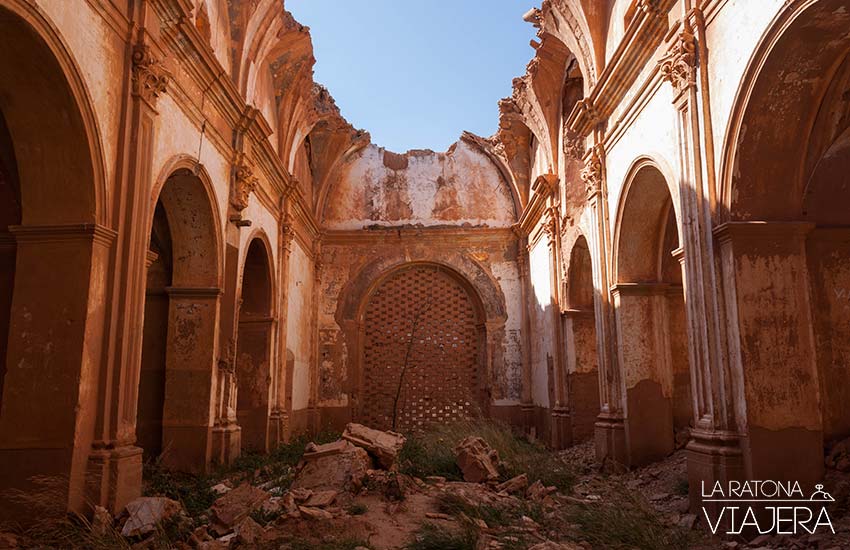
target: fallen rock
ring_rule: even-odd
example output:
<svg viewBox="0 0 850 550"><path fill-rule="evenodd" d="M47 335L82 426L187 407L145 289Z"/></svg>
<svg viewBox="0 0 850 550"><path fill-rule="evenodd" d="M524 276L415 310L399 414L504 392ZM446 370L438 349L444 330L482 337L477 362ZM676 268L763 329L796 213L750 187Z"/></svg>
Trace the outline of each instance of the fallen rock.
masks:
<svg viewBox="0 0 850 550"><path fill-rule="evenodd" d="M302 506L298 508L304 518L308 519L317 520L328 520L333 518L333 515L328 511L317 508Z"/></svg>
<svg viewBox="0 0 850 550"><path fill-rule="evenodd" d="M396 432L376 430L357 423L349 423L343 433L342 438L364 449L377 460L378 464L385 469L390 469L394 464L406 440L404 436Z"/></svg>
<svg viewBox="0 0 850 550"><path fill-rule="evenodd" d="M447 521L454 521L453 517L449 515L444 513L430 512L426 512L425 516L429 519L437 519Z"/></svg>
<svg viewBox="0 0 850 550"><path fill-rule="evenodd" d="M334 490L329 490L325 491L321 491L315 492L308 498L304 504L305 506L310 507L324 508L332 504L336 498L338 493Z"/></svg>
<svg viewBox="0 0 850 550"><path fill-rule="evenodd" d="M212 507L213 522L212 527L217 534L222 535L230 531L253 511L261 506L270 496L264 491L245 483L216 500Z"/></svg>
<svg viewBox="0 0 850 550"><path fill-rule="evenodd" d="M683 514L679 519L678 525L686 530L690 530L694 528L696 524L698 517L694 514Z"/></svg>
<svg viewBox="0 0 850 550"><path fill-rule="evenodd" d="M189 539L190 546L197 547L201 547L203 543L209 542L213 540L213 539L207 530L205 526L200 526L195 529Z"/></svg>
<svg viewBox="0 0 850 550"><path fill-rule="evenodd" d="M240 543L247 546L253 546L261 544L266 539L266 533L264 529L250 517L246 517L235 527L234 531L236 535L236 540Z"/></svg>
<svg viewBox="0 0 850 550"><path fill-rule="evenodd" d="M457 463L463 474L464 480L474 483L481 483L497 479L499 475L497 467L499 460L498 453L487 444L481 437L469 436L460 442L454 449Z"/></svg>
<svg viewBox="0 0 850 550"><path fill-rule="evenodd" d="M511 494L524 492L528 488L529 482L526 474L520 474L498 485L495 489L499 492L505 492Z"/></svg>
<svg viewBox="0 0 850 550"><path fill-rule="evenodd" d="M226 494L233 489L227 485L223 483L219 483L211 487L211 491L215 493L220 496Z"/></svg>
<svg viewBox="0 0 850 550"><path fill-rule="evenodd" d="M833 445L825 460L826 466L833 469L843 472L847 472L850 471L850 438L847 438Z"/></svg>
<svg viewBox="0 0 850 550"><path fill-rule="evenodd" d="M181 514L183 510L179 502L163 497L140 497L127 504L126 511L129 516L121 531L122 536L131 537L143 536L156 530L157 526L165 521L175 518Z"/></svg>
<svg viewBox="0 0 850 550"><path fill-rule="evenodd" d="M312 490L301 488L296 488L291 490L289 494L292 495L293 499L298 503L302 503L308 500L312 496L313 492Z"/></svg>
<svg viewBox="0 0 850 550"><path fill-rule="evenodd" d="M537 501L542 500L549 495L555 492L557 488L553 486L545 486L539 479L529 486L526 492L526 498ZM590 495L587 500L595 500Z"/></svg>
<svg viewBox="0 0 850 550"><path fill-rule="evenodd" d="M342 444L336 452L329 453L319 450L317 454L310 455L306 453L292 484L292 489L309 489L314 491L325 490L347 491L356 492L361 488L371 465L371 460L367 452L363 449L354 445L347 441Z"/></svg>

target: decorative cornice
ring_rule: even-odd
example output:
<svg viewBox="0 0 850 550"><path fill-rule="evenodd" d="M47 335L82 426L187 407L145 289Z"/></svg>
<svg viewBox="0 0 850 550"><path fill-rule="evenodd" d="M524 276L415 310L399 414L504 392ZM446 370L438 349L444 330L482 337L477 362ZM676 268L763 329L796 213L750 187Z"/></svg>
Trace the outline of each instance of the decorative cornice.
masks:
<svg viewBox="0 0 850 550"><path fill-rule="evenodd" d="M132 78L133 94L150 104L154 105L158 97L166 91L170 76L159 60L154 57L149 46L145 45L138 45L133 47L132 58Z"/></svg>
<svg viewBox="0 0 850 550"><path fill-rule="evenodd" d="M683 22L682 28L665 56L660 59L659 63L660 73L663 79L670 82L673 86L677 96L696 85L696 64L697 60L696 49L696 40L694 32L687 18Z"/></svg>

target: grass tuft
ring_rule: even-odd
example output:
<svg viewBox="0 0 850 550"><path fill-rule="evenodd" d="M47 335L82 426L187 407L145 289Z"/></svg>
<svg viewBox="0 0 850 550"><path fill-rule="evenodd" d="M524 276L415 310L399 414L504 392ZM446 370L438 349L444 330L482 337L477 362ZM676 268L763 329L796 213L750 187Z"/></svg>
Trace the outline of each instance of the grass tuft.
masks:
<svg viewBox="0 0 850 550"><path fill-rule="evenodd" d="M576 478L570 468L553 453L540 444L530 442L515 433L509 426L495 421L478 419L433 426L423 433L410 435L401 453L400 460L402 472L416 477L443 476L450 480L462 480L462 474L457 466L453 449L465 437L475 435L482 437L489 445L498 451L502 463L501 472L503 481L526 472L530 482L540 479L546 486L553 485L563 492L570 491Z"/></svg>
<svg viewBox="0 0 850 550"><path fill-rule="evenodd" d="M642 497L631 492L624 487L619 491L612 491L605 501L593 504L570 507L567 513L567 520L577 525L581 534L596 548L655 550L675 550L689 548L693 536L690 532L678 527L670 527L664 524L659 516Z"/></svg>
<svg viewBox="0 0 850 550"><path fill-rule="evenodd" d="M478 539L478 533L469 527L460 531L451 531L442 529L431 523L424 523L417 531L413 539L405 546L405 550L475 550Z"/></svg>

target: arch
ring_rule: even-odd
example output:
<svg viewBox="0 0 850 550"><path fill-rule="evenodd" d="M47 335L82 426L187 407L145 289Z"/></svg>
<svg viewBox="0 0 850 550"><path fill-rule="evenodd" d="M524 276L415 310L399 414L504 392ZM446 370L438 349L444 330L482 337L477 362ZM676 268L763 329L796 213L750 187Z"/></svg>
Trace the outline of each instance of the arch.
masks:
<svg viewBox="0 0 850 550"><path fill-rule="evenodd" d="M597 348L596 318L594 308L595 302L592 268L592 259L586 238L580 232L570 248L567 276L567 308L564 312L565 353L567 364L566 394L571 414L572 441L583 441L593 437L595 423L600 410L600 385Z"/></svg>
<svg viewBox="0 0 850 550"><path fill-rule="evenodd" d="M439 260L431 257L410 259L400 255L396 257L385 257L374 260L364 266L347 283L341 293L341 298L335 315L338 323L358 320L364 298L377 280L384 274L408 264L424 263L442 266L446 270L455 273L470 285L480 301L485 319L489 322L503 321L507 318L504 294L498 284L487 271L471 258L463 255L454 256L453 261Z"/></svg>
<svg viewBox="0 0 850 550"><path fill-rule="evenodd" d="M250 258L249 253L253 250L258 257L262 253L263 263L263 270L264 284L268 285L264 292L269 298L269 305L263 312L264 315L271 316L275 315L277 308L276 300L277 292L277 282L275 278L273 248L270 240L265 230L257 227L249 236L246 240L247 245L240 263L240 273L242 273L240 290L241 294L241 300L244 300L244 276Z"/></svg>
<svg viewBox="0 0 850 550"><path fill-rule="evenodd" d="M382 274L364 294L357 315L360 339L357 351L362 367L359 373L359 394L363 396L354 413L358 420L380 428L406 431L420 429L431 422L448 422L488 413L486 353L487 343L483 304L470 283L456 271L439 264L427 262L414 262L398 266Z"/></svg>
<svg viewBox="0 0 850 550"><path fill-rule="evenodd" d="M681 243L681 217L678 210L678 204L673 198L676 191L670 182L674 181L656 160L644 155L635 160L629 170L620 195L615 222L613 250L614 279L619 282L651 281L659 278L661 269L660 258L657 249L662 244L656 231L657 223L665 223L671 213L675 224L677 241ZM627 242L623 240L623 235L631 236ZM639 240L634 240L636 234Z"/></svg>
<svg viewBox="0 0 850 550"><path fill-rule="evenodd" d="M26 225L90 222L106 225L108 221L107 181L97 117L82 74L55 26L41 10L19 0L6 0L0 4L0 23L4 30L0 55L0 81L10 84L1 86L0 107L15 142L15 152L22 179L28 182L22 190L22 199L26 207L22 222ZM66 113L64 117L45 116L55 112ZM53 147L42 146L49 141Z"/></svg>
<svg viewBox="0 0 850 550"><path fill-rule="evenodd" d="M661 459L674 449L676 442L685 440L693 419L688 340L681 260L680 236L681 232L671 182L652 159L642 156L633 164L622 192L617 214L614 243L614 280L613 293L617 341L617 357L625 394L627 460L631 467Z"/></svg>
<svg viewBox="0 0 850 550"><path fill-rule="evenodd" d="M781 10L768 27L751 57L738 89L725 136L720 170L721 178L721 220L792 220L798 218L802 208L802 195L806 177L805 158L798 153L799 145L810 136L824 95L838 68L850 49L850 6L846 0L795 0ZM771 193L772 185L777 181L783 182L782 193Z"/></svg>
<svg viewBox="0 0 850 550"><path fill-rule="evenodd" d="M174 207L186 223L181 230L185 232L186 242L192 242L196 245L203 244L203 250L187 250L186 259L192 262L186 264L175 284L183 284L184 278L186 283L199 286L220 287L223 275L223 260L219 258L223 240L219 204L212 181L206 169L194 156L179 153L164 164L154 185L151 197L147 226L152 228L153 218L157 203L163 199ZM169 179L178 174L188 185L189 194L180 200L172 193L162 194ZM201 225L191 223L199 214ZM200 272L193 269L200 267Z"/></svg>
<svg viewBox="0 0 850 550"><path fill-rule="evenodd" d="M221 292L221 240L217 204L209 177L204 168L189 156L182 155L174 158L166 165L154 188L149 220L150 232L142 355L137 412L137 438L148 456L162 455L162 464L175 469L193 472L204 471L210 462L211 417L217 346L219 296Z"/></svg>
<svg viewBox="0 0 850 550"><path fill-rule="evenodd" d="M84 474L91 447L90 421L96 414L96 399L80 400L81 390L95 388L104 350L101 336L105 311L103 305L113 233L110 229L105 170L97 121L82 74L55 26L37 6L18 0L0 0L0 139L0 171L3 189L0 193L0 329L2 336L0 367L0 462L8 466L0 474L0 488L30 490L33 475L61 479L56 495L73 511L83 508L85 484ZM0 510L0 519L27 519L26 513L11 505Z"/></svg>
<svg viewBox="0 0 850 550"><path fill-rule="evenodd" d="M237 420L242 430L241 441L243 450L266 453L269 449L269 419L271 400L272 363L271 349L273 341L274 317L274 300L271 250L262 232L257 232L248 242L242 266L241 277L235 364L238 391L236 407Z"/></svg>
<svg viewBox="0 0 850 550"><path fill-rule="evenodd" d="M721 171L718 221L724 222L718 229L729 314L730 363L739 385L737 426L746 439L747 476L756 479L794 479L807 488L823 479L824 445L850 434L850 416L845 405L850 393L850 380L835 367L850 359L848 319L843 290L850 282L850 214L845 206L850 200L850 150L847 133L850 122L845 95L850 82L850 3L846 0L796 0L787 3L772 20L752 54L737 93L725 137ZM772 459L780 448L795 461L778 463Z"/></svg>

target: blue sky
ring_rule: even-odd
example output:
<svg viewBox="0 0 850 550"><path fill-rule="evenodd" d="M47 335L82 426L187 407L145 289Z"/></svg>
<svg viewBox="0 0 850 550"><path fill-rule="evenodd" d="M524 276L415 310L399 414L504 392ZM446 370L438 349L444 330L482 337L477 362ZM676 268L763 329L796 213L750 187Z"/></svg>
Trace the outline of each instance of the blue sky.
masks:
<svg viewBox="0 0 850 550"><path fill-rule="evenodd" d="M510 94L512 78L522 75L534 52L529 43L536 29L522 20L522 15L540 1L527 0L286 0L285 6L299 22L311 28L316 60L315 79L329 89L345 117L356 127L370 131L374 143L397 152L418 148L445 151L465 129L486 137L496 131L498 119L497 100Z"/></svg>

